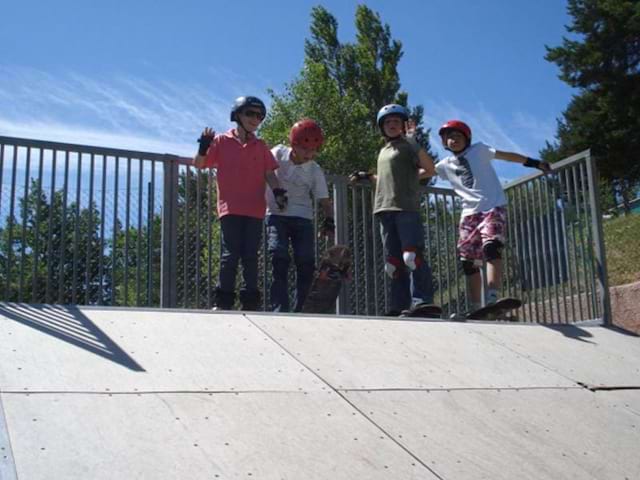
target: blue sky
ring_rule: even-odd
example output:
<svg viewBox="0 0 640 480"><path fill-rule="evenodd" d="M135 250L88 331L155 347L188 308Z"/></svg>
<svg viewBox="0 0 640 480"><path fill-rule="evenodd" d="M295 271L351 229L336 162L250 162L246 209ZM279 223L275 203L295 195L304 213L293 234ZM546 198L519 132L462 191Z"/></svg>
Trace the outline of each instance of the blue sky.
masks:
<svg viewBox="0 0 640 480"><path fill-rule="evenodd" d="M0 135L13 136L186 155L192 155L199 131L207 124L220 131L229 127L229 107L234 97L251 93L267 99L267 88L281 92L302 68L304 39L309 36L310 9L319 3L302 0L228 2L192 0L175 1L121 0L94 2L75 0L39 1L23 0L4 3L0 36ZM400 65L402 88L409 92L410 103L425 106L425 124L435 130L448 118L462 118L472 126L474 138L502 149L536 156L547 140L553 140L557 118L568 104L573 91L557 78L558 69L544 60L545 45L558 46L566 32L564 26L570 22L564 0L474 0L412 0L403 2L375 1L365 2L389 24L393 37L403 43L404 56ZM345 42L354 40L354 12L359 2L331 0L321 3L338 19L340 39ZM498 163L499 176L511 179L527 172L522 167ZM435 151L442 152L433 137Z"/></svg>

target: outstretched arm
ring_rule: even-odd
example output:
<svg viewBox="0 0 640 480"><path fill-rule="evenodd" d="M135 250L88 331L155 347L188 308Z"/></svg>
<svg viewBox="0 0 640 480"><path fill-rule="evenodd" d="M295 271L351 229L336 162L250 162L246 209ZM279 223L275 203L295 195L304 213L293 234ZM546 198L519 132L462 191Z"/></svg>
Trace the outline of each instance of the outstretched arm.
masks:
<svg viewBox="0 0 640 480"><path fill-rule="evenodd" d="M551 167L549 163L538 160L533 159L517 153L496 150L495 158L524 165L525 167L536 168L540 170L545 173L551 172Z"/></svg>

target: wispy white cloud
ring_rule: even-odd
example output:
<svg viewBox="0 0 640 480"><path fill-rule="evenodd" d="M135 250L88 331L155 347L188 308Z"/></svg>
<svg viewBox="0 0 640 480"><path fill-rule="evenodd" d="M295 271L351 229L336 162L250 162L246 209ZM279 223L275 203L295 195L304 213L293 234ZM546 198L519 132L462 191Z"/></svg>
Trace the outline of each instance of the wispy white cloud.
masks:
<svg viewBox="0 0 640 480"><path fill-rule="evenodd" d="M184 85L161 80L148 80L122 75L109 78L95 78L73 72L60 76L34 69L0 66L0 134L47 140L141 150L157 151L186 155L192 155L197 135L204 126L210 126L217 130L229 128L229 108L236 89L233 83L240 77L227 70L214 76L215 89L199 84ZM229 78L226 83L222 79L225 75Z"/></svg>
<svg viewBox="0 0 640 480"><path fill-rule="evenodd" d="M552 140L555 130L555 120L539 119L530 114L516 111L506 118L499 118L495 112L489 110L481 103L471 106L462 107L451 102L431 99L424 102L425 108L425 123L432 128L431 132L430 141L436 152L441 158L449 154L442 147L438 131L440 125L448 119L460 119L469 124L472 129L474 141L481 141L500 150L511 151L534 157L538 156L539 150L544 146L545 140ZM515 164L504 162L496 162L496 169L501 180L506 181L530 173L527 169Z"/></svg>

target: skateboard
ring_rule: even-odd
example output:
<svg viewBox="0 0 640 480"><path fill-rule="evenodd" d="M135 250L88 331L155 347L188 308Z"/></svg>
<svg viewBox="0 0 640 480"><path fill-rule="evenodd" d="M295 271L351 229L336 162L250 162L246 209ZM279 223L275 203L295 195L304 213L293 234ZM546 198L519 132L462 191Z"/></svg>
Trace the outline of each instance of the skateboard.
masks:
<svg viewBox="0 0 640 480"><path fill-rule="evenodd" d="M351 263L352 265L351 253L348 247L341 245L335 245L327 250L321 259L310 288L309 293L302 308L302 313L311 313L328 314L335 313L336 302L344 281L351 279Z"/></svg>
<svg viewBox="0 0 640 480"><path fill-rule="evenodd" d="M440 306L432 304L420 303L407 310L402 311L400 317L414 317L431 318L440 319L442 315L442 310Z"/></svg>
<svg viewBox="0 0 640 480"><path fill-rule="evenodd" d="M496 303L482 307L474 311L468 313L462 318L470 320L507 320L512 321L512 319L507 317L506 314L515 309L521 308L522 304L521 300L514 298L507 297L498 300Z"/></svg>

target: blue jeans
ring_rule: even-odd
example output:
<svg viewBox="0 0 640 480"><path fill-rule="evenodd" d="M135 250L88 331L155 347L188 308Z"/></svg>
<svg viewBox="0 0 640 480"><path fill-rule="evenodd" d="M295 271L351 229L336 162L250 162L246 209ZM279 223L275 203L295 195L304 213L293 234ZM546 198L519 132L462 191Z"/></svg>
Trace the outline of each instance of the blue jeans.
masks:
<svg viewBox="0 0 640 480"><path fill-rule="evenodd" d="M225 292L235 292L235 287L238 264L241 260L243 269L244 290L248 292L258 292L258 252L262 238L263 224L261 219L252 217L236 215L226 215L220 218L221 230L221 249L219 279L219 289Z"/></svg>
<svg viewBox="0 0 640 480"><path fill-rule="evenodd" d="M266 217L268 250L271 255L273 277L270 292L270 298L272 310L278 312L290 312L289 298L288 275L290 261L289 246L291 244L293 251L296 270L296 286L293 311L297 312L301 311L311 285L315 266L314 243L314 228L311 220L300 217L292 217L271 214Z"/></svg>
<svg viewBox="0 0 640 480"><path fill-rule="evenodd" d="M390 310L399 311L412 307L412 298L419 302L433 303L433 282L431 269L424 258L424 231L419 212L395 211L377 213L376 216L380 224L380 229L386 262L394 266L396 270L391 280L391 287ZM403 260L404 251L416 251L417 268L410 273Z"/></svg>

